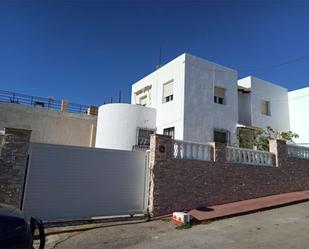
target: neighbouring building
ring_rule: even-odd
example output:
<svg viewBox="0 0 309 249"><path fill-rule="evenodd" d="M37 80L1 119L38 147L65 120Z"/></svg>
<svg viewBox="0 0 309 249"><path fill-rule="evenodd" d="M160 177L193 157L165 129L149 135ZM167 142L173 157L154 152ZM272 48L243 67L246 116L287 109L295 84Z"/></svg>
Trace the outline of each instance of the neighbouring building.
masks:
<svg viewBox="0 0 309 249"><path fill-rule="evenodd" d="M97 118L95 108L70 103L66 101L59 101L37 97L3 91L0 92L0 130L4 130L4 128L13 128L31 130L31 142L82 146L90 147L94 147L95 143Z"/></svg>
<svg viewBox="0 0 309 249"><path fill-rule="evenodd" d="M238 104L239 124L254 127L263 128L270 126L277 131L286 131L290 130L289 110L288 99L288 90L280 86L255 77L250 76L245 78L238 80Z"/></svg>
<svg viewBox="0 0 309 249"><path fill-rule="evenodd" d="M289 131L290 129L290 123L288 101L288 90L280 86L252 76L248 76L248 77L238 80L238 111L239 115L238 128L238 134L239 144L241 147L252 148L253 144L255 131L265 128L268 126L272 127L276 132Z"/></svg>
<svg viewBox="0 0 309 249"><path fill-rule="evenodd" d="M299 138L295 139L295 142L300 145L307 146L309 147L309 114L308 116L309 110L309 87L304 88L289 92L288 97L289 97L289 101L290 121L291 130L299 135Z"/></svg>

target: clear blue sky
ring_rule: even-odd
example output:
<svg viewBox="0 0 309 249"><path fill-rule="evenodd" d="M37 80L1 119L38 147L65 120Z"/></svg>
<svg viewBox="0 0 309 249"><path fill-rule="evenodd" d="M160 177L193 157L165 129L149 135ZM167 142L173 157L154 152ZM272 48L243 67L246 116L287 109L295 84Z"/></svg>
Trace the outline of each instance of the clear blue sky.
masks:
<svg viewBox="0 0 309 249"><path fill-rule="evenodd" d="M279 66L271 67L305 56L309 56L309 2L237 2L156 2L126 2L110 3L97 1L79 2L66 1L36 2L0 1L0 89L14 91L43 97L52 96L59 99L64 98L74 102L85 104L101 104L111 96L116 99L120 88L123 92L125 102L130 100L131 84L154 70L158 62L160 45L162 49L162 61L165 63L183 53L187 52L229 67L239 70L239 78L250 74L281 85L291 90L309 86L309 57ZM252 70L266 68L265 70Z"/></svg>

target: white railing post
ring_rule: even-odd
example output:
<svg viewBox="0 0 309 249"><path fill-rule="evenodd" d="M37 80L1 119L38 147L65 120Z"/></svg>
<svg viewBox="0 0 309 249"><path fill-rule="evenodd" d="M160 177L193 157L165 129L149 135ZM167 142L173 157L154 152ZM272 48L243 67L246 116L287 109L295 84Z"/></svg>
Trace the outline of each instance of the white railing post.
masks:
<svg viewBox="0 0 309 249"><path fill-rule="evenodd" d="M173 140L174 149L174 153L173 155L175 159L182 159L203 160L210 160L210 153L212 146L211 146L207 144L202 144L189 142L176 140Z"/></svg>
<svg viewBox="0 0 309 249"><path fill-rule="evenodd" d="M296 145L288 144L287 146L288 156L291 157L295 157L303 159L309 159L309 147L298 146Z"/></svg>
<svg viewBox="0 0 309 249"><path fill-rule="evenodd" d="M273 153L261 151L247 149L241 148L229 147L228 145L227 149L226 147L227 151L226 158L227 162L234 163L246 164L255 165L272 166L272 161Z"/></svg>

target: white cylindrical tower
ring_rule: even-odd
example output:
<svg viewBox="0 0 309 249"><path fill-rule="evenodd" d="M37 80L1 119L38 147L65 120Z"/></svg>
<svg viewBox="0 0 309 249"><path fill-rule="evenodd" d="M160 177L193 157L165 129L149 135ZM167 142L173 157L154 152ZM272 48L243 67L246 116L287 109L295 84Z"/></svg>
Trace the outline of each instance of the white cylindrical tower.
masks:
<svg viewBox="0 0 309 249"><path fill-rule="evenodd" d="M102 148L116 149L123 150L132 150L132 146L137 144L138 128L142 128L151 129L155 130L156 126L156 109L142 106L129 104L119 103L120 104L114 103L116 104L109 104L103 105L99 107L98 116L95 147Z"/></svg>

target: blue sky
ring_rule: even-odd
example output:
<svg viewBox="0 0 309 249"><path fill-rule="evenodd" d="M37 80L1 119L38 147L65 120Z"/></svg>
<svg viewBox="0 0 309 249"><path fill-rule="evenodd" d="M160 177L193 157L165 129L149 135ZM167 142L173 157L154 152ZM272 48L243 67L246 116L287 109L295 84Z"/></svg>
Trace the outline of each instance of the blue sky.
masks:
<svg viewBox="0 0 309 249"><path fill-rule="evenodd" d="M46 97L52 96L58 99L64 98L70 101L85 104L101 104L112 96L116 99L120 88L123 92L125 102L130 100L131 84L154 70L158 62L160 46L162 49L162 62L165 63L185 52L190 53L240 71L239 78L249 75L253 75L286 87L290 90L309 86L309 40L309 2L265 2L221 2L179 2L175 1L169 2L111 2L89 1L74 2L46 1L36 2L0 1L0 89Z"/></svg>

